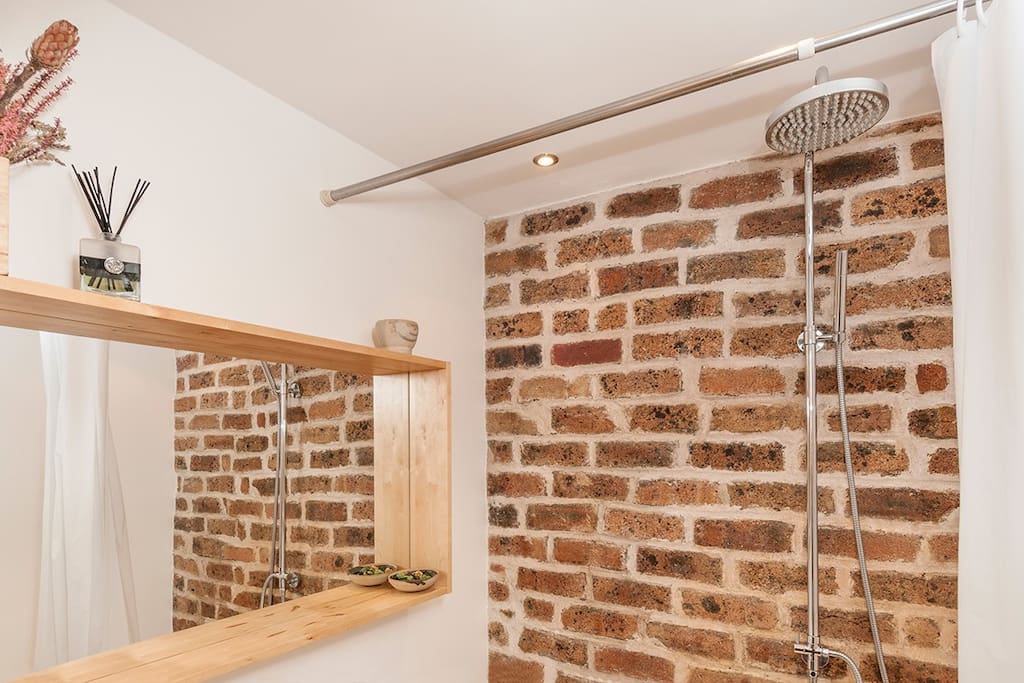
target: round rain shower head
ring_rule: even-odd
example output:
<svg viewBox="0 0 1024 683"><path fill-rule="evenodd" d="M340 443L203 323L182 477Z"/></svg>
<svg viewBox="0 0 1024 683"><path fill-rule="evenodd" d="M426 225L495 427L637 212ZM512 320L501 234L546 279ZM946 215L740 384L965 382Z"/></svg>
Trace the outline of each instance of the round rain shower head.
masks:
<svg viewBox="0 0 1024 683"><path fill-rule="evenodd" d="M888 90L883 82L870 78L846 78L837 80L821 82L789 98L773 111L766 123L765 139L768 146L777 151L791 153L818 151L842 144L869 130L886 114L889 106Z"/></svg>

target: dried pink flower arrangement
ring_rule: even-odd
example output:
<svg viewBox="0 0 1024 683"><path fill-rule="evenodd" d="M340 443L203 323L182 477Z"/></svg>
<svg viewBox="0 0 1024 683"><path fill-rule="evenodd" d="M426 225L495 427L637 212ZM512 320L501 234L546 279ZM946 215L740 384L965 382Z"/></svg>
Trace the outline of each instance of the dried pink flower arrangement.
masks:
<svg viewBox="0 0 1024 683"><path fill-rule="evenodd" d="M74 58L79 40L78 29L65 19L52 23L34 42L27 53L27 62L11 65L0 56L0 157L7 157L12 165L22 162L45 161L61 162L53 152L67 150L66 131L58 118L51 124L38 119L73 82L69 77L57 81L57 77L70 60Z"/></svg>

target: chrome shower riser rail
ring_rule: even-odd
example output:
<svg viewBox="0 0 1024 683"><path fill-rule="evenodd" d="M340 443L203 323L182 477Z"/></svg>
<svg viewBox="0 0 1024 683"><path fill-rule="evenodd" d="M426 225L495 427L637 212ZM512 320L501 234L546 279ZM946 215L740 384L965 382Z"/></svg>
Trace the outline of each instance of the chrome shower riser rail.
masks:
<svg viewBox="0 0 1024 683"><path fill-rule="evenodd" d="M748 59L740 62L543 124L341 188L321 191L321 201L328 207L343 199L520 146L719 85L811 57L816 54L957 11L957 0L942 0L924 5L857 27L818 38L810 38ZM965 6L972 7L977 0L965 0Z"/></svg>

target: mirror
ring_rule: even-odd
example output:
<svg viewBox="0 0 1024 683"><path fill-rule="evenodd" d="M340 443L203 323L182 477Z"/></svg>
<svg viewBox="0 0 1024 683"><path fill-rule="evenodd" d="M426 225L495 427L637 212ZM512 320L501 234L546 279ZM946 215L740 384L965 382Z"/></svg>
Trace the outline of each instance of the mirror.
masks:
<svg viewBox="0 0 1024 683"><path fill-rule="evenodd" d="M10 566L8 606L0 623L0 682L53 664L246 611L280 601L282 584L287 600L344 584L347 568L374 560L374 378L289 364L284 372L286 493L284 534L274 532L279 432L277 386L281 383L281 365L269 364L270 382L261 362L211 354L51 335L0 327L6 389L0 397L0 431L4 436L4 477L0 477L0 531ZM98 374L91 358L108 357L106 372ZM108 381L107 391L92 391L104 376ZM288 579L266 579L274 571ZM278 562L283 541L283 570Z"/></svg>

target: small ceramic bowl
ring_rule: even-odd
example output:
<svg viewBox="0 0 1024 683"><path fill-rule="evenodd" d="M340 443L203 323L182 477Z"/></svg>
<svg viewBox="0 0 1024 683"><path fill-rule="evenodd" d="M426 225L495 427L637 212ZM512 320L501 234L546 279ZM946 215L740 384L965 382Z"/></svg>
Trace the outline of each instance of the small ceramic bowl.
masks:
<svg viewBox="0 0 1024 683"><path fill-rule="evenodd" d="M439 575L436 570L424 569L415 570L411 569L391 573L388 577L388 581L392 587L402 592L418 592L426 590L433 586L436 582Z"/></svg>
<svg viewBox="0 0 1024 683"><path fill-rule="evenodd" d="M378 563L358 566L350 568L347 573L347 578L354 583L361 586L378 586L384 584L387 580L389 575L398 569L396 565ZM378 574L373 570L381 570Z"/></svg>

